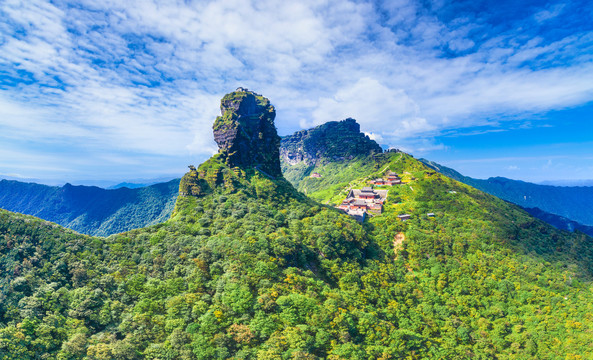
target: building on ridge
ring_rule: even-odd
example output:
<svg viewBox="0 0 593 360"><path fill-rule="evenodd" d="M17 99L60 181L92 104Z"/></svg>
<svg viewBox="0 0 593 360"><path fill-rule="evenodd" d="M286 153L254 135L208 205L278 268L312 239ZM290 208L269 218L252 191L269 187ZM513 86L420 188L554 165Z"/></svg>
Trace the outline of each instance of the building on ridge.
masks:
<svg viewBox="0 0 593 360"><path fill-rule="evenodd" d="M401 178L400 178L398 174L392 171L388 171L386 178L379 178L369 181L369 183L376 185L386 185L390 186L402 184Z"/></svg>
<svg viewBox="0 0 593 360"><path fill-rule="evenodd" d="M345 200L343 200L341 204L336 207L340 209L360 220L360 214L364 212L363 220L367 213L378 214L382 214L383 206L387 196L388 190L376 190L369 187L364 187L361 189L352 189Z"/></svg>

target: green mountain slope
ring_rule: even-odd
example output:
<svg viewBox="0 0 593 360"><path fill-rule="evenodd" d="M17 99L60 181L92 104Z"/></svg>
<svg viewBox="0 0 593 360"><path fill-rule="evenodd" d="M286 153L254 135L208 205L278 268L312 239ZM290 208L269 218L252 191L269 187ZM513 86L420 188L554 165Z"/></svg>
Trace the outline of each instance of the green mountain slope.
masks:
<svg viewBox="0 0 593 360"><path fill-rule="evenodd" d="M81 233L99 236L105 236L162 222L169 218L174 206L178 191L179 179L136 189L122 188L110 190L89 186L74 186L67 184L62 187L44 185L6 180L0 180L0 207L7 210L35 216L54 222Z"/></svg>
<svg viewBox="0 0 593 360"><path fill-rule="evenodd" d="M234 149L246 146L268 147L275 144L274 113L269 104L250 93L229 95L224 99L239 100L222 106L226 131L218 136L219 153L182 177L179 196L172 218L165 223L101 239L80 235L32 217L0 211L0 323L0 359L54 358L59 359L292 359L473 359L586 359L592 357L593 321L593 240L585 235L562 232L534 218L515 206L437 173L404 153L370 154L361 171L345 181L358 187L365 179L387 170L399 171L408 183L390 188L384 213L360 223L337 210L304 196L277 172L279 165L272 156L233 156ZM331 202L344 189L319 190L310 193ZM396 217L404 212L412 215L405 223ZM259 133L268 133L258 144ZM256 107L244 105L254 99Z"/></svg>
<svg viewBox="0 0 593 360"><path fill-rule="evenodd" d="M571 187L540 185L499 177L485 179L476 179L462 175L454 170L428 160L421 159L424 163L438 171L452 178L498 197L526 208L538 208L546 212L570 219L584 225L593 225L593 212L591 206L593 202L593 187Z"/></svg>
<svg viewBox="0 0 593 360"><path fill-rule="evenodd" d="M299 131L289 136L282 138L280 150L282 169L285 178L296 186L298 182L315 172L315 166L347 162L357 157L377 153L382 153L381 147L374 141L360 131L360 125L353 119L349 118L344 120L328 122L311 129ZM333 172L332 177L336 177L339 173Z"/></svg>
<svg viewBox="0 0 593 360"><path fill-rule="evenodd" d="M593 226L586 226L566 218L553 214L548 213L538 208L522 208L532 216L544 221L549 224L557 228L562 230L573 231L579 231L593 237Z"/></svg>

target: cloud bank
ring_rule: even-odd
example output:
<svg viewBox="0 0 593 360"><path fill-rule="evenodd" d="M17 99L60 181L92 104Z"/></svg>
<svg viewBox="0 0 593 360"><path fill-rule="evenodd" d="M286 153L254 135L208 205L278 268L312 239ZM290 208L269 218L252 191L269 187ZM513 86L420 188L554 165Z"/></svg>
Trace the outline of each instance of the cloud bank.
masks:
<svg viewBox="0 0 593 360"><path fill-rule="evenodd" d="M0 4L0 119L0 153L7 154L0 163L0 171L40 178L85 179L101 176L119 178L181 174L186 164L199 162L216 150L211 134L211 124L217 114L221 95L243 85L269 97L278 109L277 125L281 134L329 121L355 117L363 129L385 145L416 151L443 148L433 138L448 131L487 125L503 126L505 120L581 105L593 100L593 30L590 21L593 8L588 2L513 3L499 2L425 2L409 0L367 2L334 0L293 2L228 0L216 1L82 1L6 0Z"/></svg>

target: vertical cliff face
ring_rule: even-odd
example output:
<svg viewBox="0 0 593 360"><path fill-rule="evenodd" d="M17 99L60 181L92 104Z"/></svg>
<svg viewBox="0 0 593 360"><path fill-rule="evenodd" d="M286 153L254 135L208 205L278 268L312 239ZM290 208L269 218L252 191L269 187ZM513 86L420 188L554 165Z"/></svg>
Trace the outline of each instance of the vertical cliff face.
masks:
<svg viewBox="0 0 593 360"><path fill-rule="evenodd" d="M281 157L284 164L288 166L296 165L302 163L307 166L316 164L325 161L337 161L351 158L362 155L364 156L374 153L381 153L382 149L376 142L360 131L360 125L353 119L349 118L344 120L328 122L314 128L297 132L292 135L283 138L281 144Z"/></svg>
<svg viewBox="0 0 593 360"><path fill-rule="evenodd" d="M202 196L209 193L216 187L221 186L229 192L234 191L245 176L247 169L255 169L271 178L282 178L279 152L280 140L274 124L275 114L275 109L267 98L248 90L240 88L233 92L225 95L221 101L221 115L216 118L213 125L214 138L219 147L219 153L196 168L192 165L189 172L185 174L181 180L179 191L181 196Z"/></svg>
<svg viewBox="0 0 593 360"><path fill-rule="evenodd" d="M228 166L241 168L254 167L272 176L282 176L279 155L280 138L277 133L274 123L275 115L275 109L270 103L268 99L251 91L240 88L236 91L225 95L221 101L221 115L216 118L213 126L214 138L219 147L219 152L222 158Z"/></svg>

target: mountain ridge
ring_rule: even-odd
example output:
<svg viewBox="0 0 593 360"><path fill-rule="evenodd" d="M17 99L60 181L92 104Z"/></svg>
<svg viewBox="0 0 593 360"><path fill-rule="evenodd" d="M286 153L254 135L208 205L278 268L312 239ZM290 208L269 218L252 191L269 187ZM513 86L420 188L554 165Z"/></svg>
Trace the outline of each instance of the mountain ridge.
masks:
<svg viewBox="0 0 593 360"><path fill-rule="evenodd" d="M8 210L35 215L87 234L106 236L115 233L164 221L168 218L174 208L172 197L177 193L176 186L168 186L167 192L162 194L170 198L166 203L149 195L138 195L138 199L132 201L130 194L123 192L118 196L114 193L104 193L96 187L75 187L88 190L79 192L80 196L87 200L89 204L82 203L78 208L72 202L72 196L68 197L70 202L54 187L32 183L13 182L15 186L7 187L8 179L0 184L0 206ZM351 176L358 171L367 171L362 162L352 161L356 157L364 158L371 154L380 154L382 150L378 144L360 132L360 127L354 119L349 118L345 120L330 122L311 129L299 131L292 135L282 138L280 149L280 157L283 174L295 187L304 192L314 192L321 187L328 188L337 184L328 182L321 178L309 178L312 173L329 175L333 182L339 175ZM534 195L528 200L519 198L511 191L506 191L508 187L518 184L522 186L538 185L496 176L486 180L467 178L456 171L425 159L420 160L458 180L517 204L533 215L561 229L572 231L576 229L592 235L591 227L569 218L572 213L565 210L564 216L557 213L563 206L557 206L557 202L545 207L548 211L537 208L543 203L533 201ZM109 206L103 201L104 213L106 208L107 214L100 215L101 211L93 208L92 203L100 203L102 198L107 198L118 206ZM123 221L129 214L135 214L135 221ZM590 189L556 189L560 191L586 191ZM73 190L74 186L66 183L62 188ZM148 213L145 209L147 204L154 209ZM149 189L137 191L151 193ZM244 96L249 90L239 93ZM85 192L94 194L95 199ZM158 187L165 183L153 184ZM222 119L225 111L223 106L222 111ZM262 95L254 94L254 98ZM228 102L232 106L232 98ZM588 213L584 210L580 215ZM179 180L172 180L169 184Z"/></svg>
<svg viewBox="0 0 593 360"><path fill-rule="evenodd" d="M593 227L589 226L583 225L575 221L565 218L564 217L546 212L538 208L522 208L531 215L561 230L571 231L569 232L579 231L593 237Z"/></svg>
<svg viewBox="0 0 593 360"><path fill-rule="evenodd" d="M11 211L24 213L43 218L49 221L55 222L79 232L95 235L105 236L164 221L168 218L173 209L178 189L179 180L174 180L137 189L121 188L109 190L93 186L72 185L68 183L61 187L19 182L12 180L0 180L0 207Z"/></svg>
<svg viewBox="0 0 593 360"><path fill-rule="evenodd" d="M351 162L356 158L364 158L370 155L383 153L381 146L366 135L360 132L360 126L355 119L349 118L341 121L331 121L310 129L298 131L291 135L283 137L280 146L280 151L282 171L285 177L289 181L298 189L305 192L309 189L298 184L316 172L316 183L324 183L319 168L324 167L333 168L332 164L343 164Z"/></svg>
<svg viewBox="0 0 593 360"><path fill-rule="evenodd" d="M493 177L486 180L472 178L465 176L454 170L426 159L419 160L436 170L450 177L525 208L538 208L546 212L566 218L586 226L593 226L593 212L590 205L593 201L593 187L566 187L534 184L518 180L514 180L501 177Z"/></svg>
<svg viewBox="0 0 593 360"><path fill-rule="evenodd" d="M215 156L188 171L180 182L175 212L167 222L103 238L81 235L41 220L0 209L0 358L17 359L55 358L60 359L400 359L520 359L591 358L593 240L584 234L562 232L534 218L516 206L436 172L409 155L399 152L361 155L333 165L316 165L316 169L343 171L324 175L329 188L302 183L311 198L296 190L282 175L272 174L263 157L229 158L234 144L225 144ZM362 185L390 170L402 175L403 183L389 188L384 212L361 223L332 206L348 188ZM230 138L235 130L253 134L256 120L229 126ZM275 140L272 128L259 144L236 137L232 140L259 147ZM397 218L402 212L411 215L407 221Z"/></svg>
<svg viewBox="0 0 593 360"><path fill-rule="evenodd" d="M286 136L282 138L280 150L282 161L291 165L302 163L308 166L313 165L320 161L329 160L337 161L352 158L359 155L366 155L371 152L382 153L383 151L380 145L366 135L360 132L360 126L355 119L349 118L339 121L331 121L310 129L298 131L291 135Z"/></svg>

